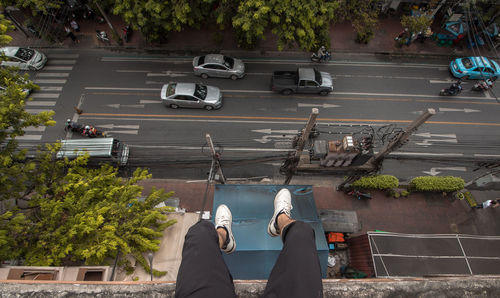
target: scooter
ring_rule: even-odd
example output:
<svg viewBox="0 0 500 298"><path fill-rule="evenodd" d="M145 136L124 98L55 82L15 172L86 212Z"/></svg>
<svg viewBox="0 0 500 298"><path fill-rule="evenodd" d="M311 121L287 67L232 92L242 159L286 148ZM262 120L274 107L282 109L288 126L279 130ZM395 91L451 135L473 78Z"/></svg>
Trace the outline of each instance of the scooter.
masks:
<svg viewBox="0 0 500 298"><path fill-rule="evenodd" d="M98 130L92 127L91 126L91 130L82 130L82 136L85 136L90 138L101 137L106 137L106 132L96 131Z"/></svg>
<svg viewBox="0 0 500 298"><path fill-rule="evenodd" d="M68 131L82 133L84 128L84 125L79 123L68 120L65 125L65 131Z"/></svg>
<svg viewBox="0 0 500 298"><path fill-rule="evenodd" d="M98 39L99 40L107 44L111 43L110 42L110 41L106 32L104 31L96 30L96 36Z"/></svg>
<svg viewBox="0 0 500 298"><path fill-rule="evenodd" d="M311 59L312 62L319 62L317 63L325 62L329 62L331 59L331 55L327 50L325 54L325 55L322 59L315 53L312 54L310 59Z"/></svg>
<svg viewBox="0 0 500 298"><path fill-rule="evenodd" d="M361 200L361 198L370 199L372 199L372 197L370 193L364 193L357 190L351 190L353 191L349 191L347 194L357 198L359 200Z"/></svg>
<svg viewBox="0 0 500 298"><path fill-rule="evenodd" d="M458 95L462 90L463 88L460 84L462 83L454 83L450 88L442 89L441 90L439 94L441 96L454 96Z"/></svg>
<svg viewBox="0 0 500 298"><path fill-rule="evenodd" d="M473 91L485 91L491 89L493 86L492 82L488 79L486 80L480 81L473 85L472 90Z"/></svg>
<svg viewBox="0 0 500 298"><path fill-rule="evenodd" d="M130 25L125 26L127 27L122 28L123 34L123 38L125 42L128 42L132 33L132 29Z"/></svg>

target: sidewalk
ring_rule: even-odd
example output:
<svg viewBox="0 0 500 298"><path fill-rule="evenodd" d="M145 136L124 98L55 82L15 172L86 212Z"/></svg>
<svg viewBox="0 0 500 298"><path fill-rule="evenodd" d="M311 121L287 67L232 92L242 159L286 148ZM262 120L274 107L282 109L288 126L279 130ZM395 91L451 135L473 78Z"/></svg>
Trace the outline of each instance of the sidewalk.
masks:
<svg viewBox="0 0 500 298"><path fill-rule="evenodd" d="M244 50L238 47L233 32L229 29L221 31L215 26L210 26L199 29L186 29L181 32L172 32L168 34L167 42L154 44L150 44L144 40L138 31L133 32L128 43L120 45L112 38L111 30L106 23L100 24L93 20L88 21L78 20L81 32L74 32L81 43L73 43L69 37L61 43L51 43L34 37L28 38L18 30L10 32L13 38L11 45L36 47L41 48L54 47L87 49L92 48L109 48L114 50L150 52L168 54L173 53L191 55L204 52L225 52L240 57L271 56L281 57L286 56L302 56L307 58L310 54L296 48L288 49L281 51L277 51L276 39L272 34L268 33L265 40L261 40L254 50ZM389 55L427 55L452 56L457 55L464 56L471 55L472 51L461 45L454 47L441 47L437 45L436 41L428 40L423 43L417 42L398 48L394 39L402 29L399 16L380 19L374 36L367 45L355 42L355 31L349 22L339 23L330 28L331 48L334 60L336 54L360 54L364 53ZM112 42L110 46L97 41L95 30L102 30L106 31ZM126 25L119 16L110 16L111 21L118 34L123 35L122 29ZM216 32L221 32L223 37L221 43L216 43L214 38ZM439 32L439 26L433 30Z"/></svg>

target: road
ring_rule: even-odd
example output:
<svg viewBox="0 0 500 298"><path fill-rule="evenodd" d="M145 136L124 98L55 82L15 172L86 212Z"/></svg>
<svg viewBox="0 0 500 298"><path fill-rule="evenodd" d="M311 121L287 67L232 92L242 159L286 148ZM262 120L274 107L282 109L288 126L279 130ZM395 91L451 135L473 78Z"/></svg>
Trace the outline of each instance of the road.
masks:
<svg viewBox="0 0 500 298"><path fill-rule="evenodd" d="M211 78L204 80L192 74L192 57L171 57L108 52L100 50L46 50L49 60L45 70L29 73L42 90L33 93L33 100L28 107L33 112L50 109L56 110L56 127L32 129L20 141L23 146L65 138L63 127L67 118L90 124L131 145L130 165L149 167L155 177L194 179L204 179L209 169L210 159L205 143L205 134L209 132L222 154L223 170L228 177L254 177L278 175L279 164L290 147L291 139L304 126L312 107L319 107L318 127L324 139L339 139L346 134L362 135L371 132L376 132L376 151L380 149L394 131L404 128L424 110L432 108L438 112L425 123L406 145L384 162L383 173L391 173L403 180L422 175L457 175L469 180L488 171L477 166L482 160L491 163L500 160L500 122L498 115L500 107L494 96L500 94L499 87L488 93L470 91L473 81L464 83L464 92L455 97L439 97L439 90L449 86L452 81L447 68L448 59L414 59L410 62L387 57L361 56L338 57L328 64L314 65L305 61L281 58L244 59L248 76L238 81ZM328 96L281 95L270 92L270 78L273 70L312 66L330 73L334 79L334 92ZM162 105L159 96L162 85L169 81L196 82L218 86L224 93L224 106L215 111L184 109L173 110ZM82 115L75 114L74 105L85 111Z"/></svg>

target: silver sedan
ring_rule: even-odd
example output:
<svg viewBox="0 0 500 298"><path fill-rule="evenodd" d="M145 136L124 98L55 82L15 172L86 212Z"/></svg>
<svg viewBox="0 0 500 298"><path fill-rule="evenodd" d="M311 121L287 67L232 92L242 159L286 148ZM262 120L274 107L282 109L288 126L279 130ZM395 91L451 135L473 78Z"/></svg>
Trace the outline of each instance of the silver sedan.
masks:
<svg viewBox="0 0 500 298"><path fill-rule="evenodd" d="M203 108L207 110L219 109L222 105L222 93L219 88L200 84L190 83L179 83L171 83L163 85L161 92L161 98L163 103L167 106L175 109L180 107L193 108Z"/></svg>
<svg viewBox="0 0 500 298"><path fill-rule="evenodd" d="M193 66L195 75L201 76L204 80L209 77L213 77L230 78L234 80L241 78L245 75L245 67L243 61L219 54L210 54L203 56L198 56L193 59Z"/></svg>

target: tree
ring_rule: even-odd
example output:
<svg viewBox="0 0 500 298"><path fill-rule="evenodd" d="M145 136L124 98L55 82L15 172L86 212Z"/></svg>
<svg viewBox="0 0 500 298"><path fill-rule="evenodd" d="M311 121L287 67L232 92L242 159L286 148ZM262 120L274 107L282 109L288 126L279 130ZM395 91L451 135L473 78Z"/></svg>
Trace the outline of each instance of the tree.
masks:
<svg viewBox="0 0 500 298"><path fill-rule="evenodd" d="M330 21L334 16L333 14L338 6L338 2L327 2L319 0L314 0L307 2L296 0L270 0L266 1L258 0L242 0L238 6L236 15L232 19L233 26L237 33L239 44L247 47L255 45L257 40L265 38L264 34L266 29L270 28L272 33L278 37L278 49L282 50L286 47L291 47L297 44L301 49L308 50L316 49L323 45L329 45L328 34Z"/></svg>
<svg viewBox="0 0 500 298"><path fill-rule="evenodd" d="M374 31L378 22L378 11L376 8L376 0L341 0L338 8L335 13L340 20L349 20L352 24L357 34L356 41L362 43L367 43L373 37Z"/></svg>
<svg viewBox="0 0 500 298"><path fill-rule="evenodd" d="M33 13L37 13L39 11L45 14L51 9L58 8L64 3L64 1L58 0L0 0L0 4L2 7L13 6L26 8L30 8Z"/></svg>
<svg viewBox="0 0 500 298"><path fill-rule="evenodd" d="M208 10L208 3L205 1L197 1L181 0L175 1L171 0L167 1L157 0L116 0L113 4L113 13L119 15L136 30L140 30L145 37L151 41L161 40L162 35L166 35L170 31L180 31L187 26L196 26L203 21L204 12Z"/></svg>
<svg viewBox="0 0 500 298"><path fill-rule="evenodd" d="M407 28L411 35L415 34L419 32L425 32L426 29L432 25L433 19L428 16L424 14L423 15L417 16L408 16L406 15L402 16L401 23L403 27L403 28Z"/></svg>

